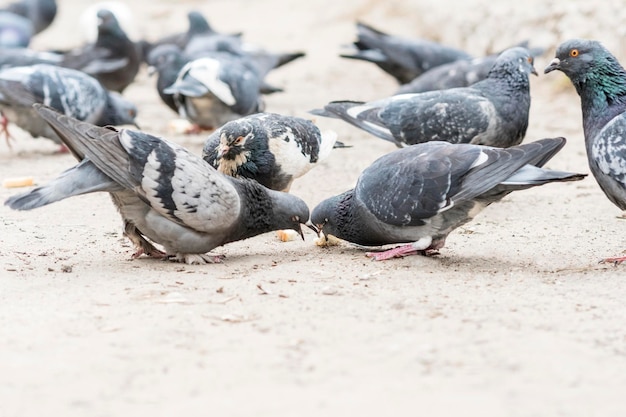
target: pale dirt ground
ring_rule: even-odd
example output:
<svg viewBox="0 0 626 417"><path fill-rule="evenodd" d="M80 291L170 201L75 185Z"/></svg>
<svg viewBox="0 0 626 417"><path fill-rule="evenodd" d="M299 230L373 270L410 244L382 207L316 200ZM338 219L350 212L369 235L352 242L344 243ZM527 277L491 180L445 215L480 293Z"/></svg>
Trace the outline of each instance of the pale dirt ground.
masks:
<svg viewBox="0 0 626 417"><path fill-rule="evenodd" d="M314 246L311 232L305 241L278 243L272 233L221 248L227 259L222 265L189 266L146 259L130 261L131 247L121 234L121 223L107 195L87 195L30 212L15 212L0 206L0 416L207 416L347 416L351 415L506 416L623 416L626 412L626 287L623 268L596 263L602 257L620 254L626 247L620 212L602 194L592 177L581 182L551 185L517 193L486 209L473 223L453 233L438 258L412 257L381 263L368 261L361 250L347 246L324 249ZM618 1L593 8L574 2L511 4L507 2L393 2L258 0L176 1L130 2L140 20L136 33L151 38L186 28L185 11L200 8L219 31L244 31L246 39L276 50L305 49L309 56L271 74L270 80L287 91L268 98L268 111L307 116L306 111L334 99L374 99L391 94L397 88L391 79L372 65L337 58L341 45L354 39L356 18L391 32L408 36L426 36L463 47L477 55L529 38L552 49L535 63L541 73L559 41L571 36L595 37L620 52L623 20ZM549 165L554 168L588 172L583 145L578 97L560 73L533 79L531 119L526 141L560 135L570 139L566 147ZM292 191L313 205L352 186L362 168L394 147L338 121L318 120L320 127L335 129L352 148L337 150L328 161L295 183ZM13 152L0 142L0 179L30 175L42 184L75 163L69 155L55 155L53 144L18 133ZM199 153L205 136L172 136L166 128L175 115L158 100L153 81L144 72L125 94L140 106L139 122L145 130L172 138ZM75 19L89 1L61 0L58 21L34 42L37 47L75 46L81 42ZM0 189L1 201L21 190Z"/></svg>

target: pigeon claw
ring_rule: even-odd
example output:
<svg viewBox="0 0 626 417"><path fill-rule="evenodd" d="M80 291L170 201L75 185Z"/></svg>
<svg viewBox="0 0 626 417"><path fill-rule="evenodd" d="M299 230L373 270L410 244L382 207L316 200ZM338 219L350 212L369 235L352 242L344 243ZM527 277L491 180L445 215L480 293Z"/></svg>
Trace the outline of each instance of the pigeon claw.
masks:
<svg viewBox="0 0 626 417"><path fill-rule="evenodd" d="M400 246L385 251L377 252L367 252L365 256L373 258L372 260L378 261L389 260L387 259L398 258L419 254L426 254L425 250L418 250L414 248L413 244L408 244Z"/></svg>

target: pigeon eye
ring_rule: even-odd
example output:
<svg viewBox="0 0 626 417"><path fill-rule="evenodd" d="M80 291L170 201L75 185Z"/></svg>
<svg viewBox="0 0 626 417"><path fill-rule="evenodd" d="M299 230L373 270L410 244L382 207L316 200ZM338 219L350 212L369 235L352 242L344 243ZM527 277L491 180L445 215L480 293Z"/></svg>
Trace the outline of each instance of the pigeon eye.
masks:
<svg viewBox="0 0 626 417"><path fill-rule="evenodd" d="M297 222L301 221L300 220L299 216L295 215L297 216L293 216L292 219L292 221Z"/></svg>
<svg viewBox="0 0 626 417"><path fill-rule="evenodd" d="M578 49L571 49L569 55L572 57L576 57L580 54L579 53Z"/></svg>
<svg viewBox="0 0 626 417"><path fill-rule="evenodd" d="M244 137L242 136L240 136L236 138L233 142L234 145L241 145L244 140Z"/></svg>

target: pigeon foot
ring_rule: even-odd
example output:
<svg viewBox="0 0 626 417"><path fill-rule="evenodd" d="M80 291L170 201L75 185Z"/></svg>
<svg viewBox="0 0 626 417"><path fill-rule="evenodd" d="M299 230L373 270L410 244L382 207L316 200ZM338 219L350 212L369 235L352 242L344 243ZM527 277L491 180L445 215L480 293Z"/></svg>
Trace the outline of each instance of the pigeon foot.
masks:
<svg viewBox="0 0 626 417"><path fill-rule="evenodd" d="M620 264L625 261L626 261L626 256L622 256L620 257L611 257L600 260L599 263L611 263L615 265L616 266Z"/></svg>
<svg viewBox="0 0 626 417"><path fill-rule="evenodd" d="M185 254L180 253L168 257L170 260L187 264L192 265L199 265L217 263L221 263L225 257L225 255L197 254Z"/></svg>
<svg viewBox="0 0 626 417"><path fill-rule="evenodd" d="M366 256L372 258L372 260L378 261L389 260L387 259L398 258L419 254L426 254L425 250L416 250L413 244L406 244L395 248L380 252L367 252Z"/></svg>

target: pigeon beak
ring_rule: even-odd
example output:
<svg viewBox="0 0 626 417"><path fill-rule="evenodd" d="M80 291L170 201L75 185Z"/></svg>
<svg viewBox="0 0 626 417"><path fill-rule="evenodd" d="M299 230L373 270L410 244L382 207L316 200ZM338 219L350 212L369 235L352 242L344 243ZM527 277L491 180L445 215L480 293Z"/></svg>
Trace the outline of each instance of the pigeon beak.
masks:
<svg viewBox="0 0 626 417"><path fill-rule="evenodd" d="M227 145L222 145L224 146L219 146L217 154L217 159L221 159L230 149Z"/></svg>
<svg viewBox="0 0 626 417"><path fill-rule="evenodd" d="M304 242L305 239L303 231L301 227L301 225L299 225L298 229L296 231L298 232Z"/></svg>
<svg viewBox="0 0 626 417"><path fill-rule="evenodd" d="M533 66L532 69L531 73L535 75L536 76L538 76L538 72L537 71Z"/></svg>
<svg viewBox="0 0 626 417"><path fill-rule="evenodd" d="M546 74L552 71L560 69L560 59L558 58L554 58L544 70L544 74Z"/></svg>
<svg viewBox="0 0 626 417"><path fill-rule="evenodd" d="M320 229L311 223L307 223L309 222L305 223L305 226L312 230L316 233L316 234L319 239L320 233Z"/></svg>
<svg viewBox="0 0 626 417"><path fill-rule="evenodd" d="M142 130L139 125L135 122L133 122L132 125L133 126L138 130Z"/></svg>

